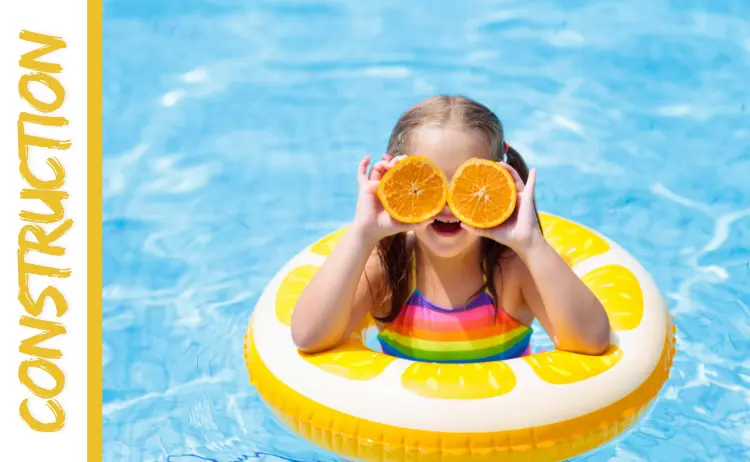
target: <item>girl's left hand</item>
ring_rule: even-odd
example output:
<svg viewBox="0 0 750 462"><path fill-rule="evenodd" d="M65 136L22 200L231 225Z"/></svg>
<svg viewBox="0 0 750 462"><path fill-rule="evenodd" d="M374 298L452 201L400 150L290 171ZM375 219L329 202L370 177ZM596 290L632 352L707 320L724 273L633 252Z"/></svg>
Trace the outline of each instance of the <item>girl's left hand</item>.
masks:
<svg viewBox="0 0 750 462"><path fill-rule="evenodd" d="M528 248L541 236L534 199L534 194L536 175L536 169L530 169L528 180L525 184L516 170L506 163L501 163L511 174L515 181L517 189L517 201L515 211L506 221L494 228L482 229L474 228L464 223L460 224L463 228L480 236L489 238L512 249L519 254L523 253Z"/></svg>

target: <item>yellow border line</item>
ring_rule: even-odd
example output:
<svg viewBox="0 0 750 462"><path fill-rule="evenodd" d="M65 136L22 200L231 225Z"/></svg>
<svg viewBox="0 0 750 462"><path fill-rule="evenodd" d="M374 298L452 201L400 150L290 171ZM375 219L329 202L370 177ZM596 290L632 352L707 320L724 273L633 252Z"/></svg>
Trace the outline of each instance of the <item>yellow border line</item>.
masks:
<svg viewBox="0 0 750 462"><path fill-rule="evenodd" d="M91 462L102 460L102 272L102 106L102 25L103 18L102 0L87 0L87 53L88 57L87 82L87 104L88 126L87 141L88 146L87 161L87 241L88 245L87 262L88 279L87 290L87 329L88 333L87 350L88 373L87 388L87 447L88 451L87 460Z"/></svg>

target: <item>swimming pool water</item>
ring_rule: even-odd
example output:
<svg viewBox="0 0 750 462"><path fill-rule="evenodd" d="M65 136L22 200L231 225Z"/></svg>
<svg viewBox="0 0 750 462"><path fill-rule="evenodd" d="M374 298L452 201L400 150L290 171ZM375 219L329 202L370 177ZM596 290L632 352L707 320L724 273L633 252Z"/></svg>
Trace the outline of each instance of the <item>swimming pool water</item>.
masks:
<svg viewBox="0 0 750 462"><path fill-rule="evenodd" d="M285 432L273 422L249 384L242 357L242 338L248 316L267 282L288 259L314 240L348 222L355 202L355 166L364 154L380 155L397 116L415 101L436 93L459 93L478 99L494 109L504 122L509 140L538 170L539 207L597 228L632 252L654 276L675 315L679 330L678 353L670 381L650 416L624 438L581 459L587 461L750 461L750 142L750 3L743 0L496 1L492 0L403 2L394 0L370 2L279 0L110 0L104 2L104 384L104 461L153 461L335 460Z"/></svg>

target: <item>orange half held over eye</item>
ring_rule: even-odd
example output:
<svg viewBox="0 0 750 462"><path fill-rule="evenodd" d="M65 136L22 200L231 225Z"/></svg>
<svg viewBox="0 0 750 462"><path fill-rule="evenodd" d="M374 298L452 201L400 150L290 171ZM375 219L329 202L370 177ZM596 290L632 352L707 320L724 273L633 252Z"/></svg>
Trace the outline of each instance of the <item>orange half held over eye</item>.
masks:
<svg viewBox="0 0 750 462"><path fill-rule="evenodd" d="M515 182L509 171L497 162L483 159L471 159L460 166L454 174L449 187L449 193L448 204L454 216L464 223L476 228L490 228L500 225L512 215L516 205L517 197L517 191Z"/></svg>
<svg viewBox="0 0 750 462"><path fill-rule="evenodd" d="M430 159L420 156L410 156L395 164L380 180L377 194L383 206L392 218L403 223L419 223L427 220L438 214L445 206L447 199L447 178L440 168Z"/></svg>

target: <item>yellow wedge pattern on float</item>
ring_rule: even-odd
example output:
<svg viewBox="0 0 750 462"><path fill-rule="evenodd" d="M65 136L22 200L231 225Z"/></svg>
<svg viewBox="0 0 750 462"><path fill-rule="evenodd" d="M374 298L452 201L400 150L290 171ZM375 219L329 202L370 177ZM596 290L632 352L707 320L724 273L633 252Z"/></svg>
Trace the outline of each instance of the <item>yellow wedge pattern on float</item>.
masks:
<svg viewBox="0 0 750 462"><path fill-rule="evenodd" d="M582 381L603 373L619 362L622 357L622 352L618 347L613 345L603 356L589 356L561 351L545 352L522 358L532 367L538 377L548 383L559 385L569 384Z"/></svg>
<svg viewBox="0 0 750 462"><path fill-rule="evenodd" d="M603 253L609 250L610 246L606 241L589 230L582 226L562 218L546 214L540 214L540 218L545 237L548 242L561 256L566 262L571 267L589 258Z"/></svg>
<svg viewBox="0 0 750 462"><path fill-rule="evenodd" d="M639 326L643 317L644 309L643 294L638 280L632 272L620 265L613 264L598 268L584 275L581 279L601 302L608 314L611 327L617 331L632 330Z"/></svg>
<svg viewBox="0 0 750 462"><path fill-rule="evenodd" d="M329 256L344 234L348 228L344 228L325 237L310 247L310 251L316 254L323 256Z"/></svg>
<svg viewBox="0 0 750 462"><path fill-rule="evenodd" d="M280 285L277 293L275 306L277 319L284 325L288 327L291 325L291 321L292 313L300 296L320 267L313 265L304 265L295 268L288 273Z"/></svg>
<svg viewBox="0 0 750 462"><path fill-rule="evenodd" d="M505 363L501 361L467 364L415 363L408 367L402 376L402 385L407 389L422 396L445 399L476 399L500 396L509 392L516 386L516 378L511 368Z"/></svg>

